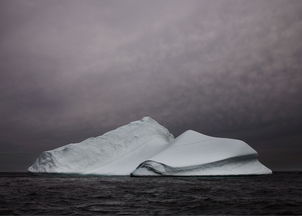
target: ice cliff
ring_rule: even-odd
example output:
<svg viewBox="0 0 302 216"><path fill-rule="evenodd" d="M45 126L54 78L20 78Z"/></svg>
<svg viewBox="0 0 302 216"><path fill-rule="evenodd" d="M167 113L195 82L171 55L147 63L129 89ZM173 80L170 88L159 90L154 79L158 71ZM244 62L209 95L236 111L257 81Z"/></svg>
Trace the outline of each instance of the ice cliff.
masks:
<svg viewBox="0 0 302 216"><path fill-rule="evenodd" d="M239 140L210 137L191 130L187 131L175 139L169 131L150 117L145 117L141 120L132 122L94 138L90 138L79 143L70 144L51 150L43 152L28 169L31 172L64 173L108 175L155 176L161 176L208 175L241 175L264 174L270 174L271 170L266 167L257 160L257 152L244 142Z"/></svg>

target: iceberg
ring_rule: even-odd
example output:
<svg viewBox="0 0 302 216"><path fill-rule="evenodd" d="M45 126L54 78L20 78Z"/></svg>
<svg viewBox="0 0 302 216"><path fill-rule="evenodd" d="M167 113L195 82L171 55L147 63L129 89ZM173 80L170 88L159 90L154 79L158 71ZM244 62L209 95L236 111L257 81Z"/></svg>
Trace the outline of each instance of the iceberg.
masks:
<svg viewBox="0 0 302 216"><path fill-rule="evenodd" d="M244 142L239 140L213 137L207 136L192 130L188 130L175 139L175 142L167 148L141 164L132 172L131 176L187 176L234 175L250 175L271 174L272 171L259 162L257 158L257 152Z"/></svg>
<svg viewBox="0 0 302 216"><path fill-rule="evenodd" d="M28 169L30 172L39 173L57 173L95 175L120 175L143 176L196 176L219 175L251 175L270 174L273 172L258 161L257 152L244 142L239 140L211 137L202 134L192 130L188 130L176 138L164 127L150 117L144 117L142 120L135 121L108 132L98 137L87 139L79 143L73 143L48 151L42 152L36 160Z"/></svg>

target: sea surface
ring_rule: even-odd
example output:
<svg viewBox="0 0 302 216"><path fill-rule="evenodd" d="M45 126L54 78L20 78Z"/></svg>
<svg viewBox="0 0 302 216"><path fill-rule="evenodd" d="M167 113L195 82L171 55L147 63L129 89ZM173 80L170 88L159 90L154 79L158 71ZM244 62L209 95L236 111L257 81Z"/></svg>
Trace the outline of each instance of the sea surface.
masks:
<svg viewBox="0 0 302 216"><path fill-rule="evenodd" d="M125 215L209 215L213 214L226 215L255 215L268 214L273 215L282 214L289 215L293 214L302 215L302 172L277 172L272 175L260 176L216 177L126 177L90 176L54 175L35 175L27 173L0 173L0 214L10 215L17 214L26 215L37 214L42 215L67 214L94 215L98 214Z"/></svg>

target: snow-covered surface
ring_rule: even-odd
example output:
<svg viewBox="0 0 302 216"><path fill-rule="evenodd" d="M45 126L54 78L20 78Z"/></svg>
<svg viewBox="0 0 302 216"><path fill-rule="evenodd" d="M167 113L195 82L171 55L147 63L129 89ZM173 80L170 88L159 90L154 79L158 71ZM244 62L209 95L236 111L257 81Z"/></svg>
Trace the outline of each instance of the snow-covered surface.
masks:
<svg viewBox="0 0 302 216"><path fill-rule="evenodd" d="M231 139L210 137L191 130L187 131L175 139L171 133L165 128L149 117L145 117L141 120L133 122L108 132L101 136L87 139L79 143L66 145L52 150L43 152L28 170L32 172L65 173L106 175L131 175L135 176L162 175L241 175L264 174L270 174L271 170L266 167L257 160L257 152L248 145L242 141Z"/></svg>
<svg viewBox="0 0 302 216"><path fill-rule="evenodd" d="M108 132L101 136L90 138L79 143L66 145L52 150L43 152L36 160L33 165L28 168L30 172L66 173L89 174L114 175L128 175L141 163L169 146L174 140L173 135L165 128L149 117L145 117L139 121L135 121Z"/></svg>
<svg viewBox="0 0 302 216"><path fill-rule="evenodd" d="M131 174L135 176L148 175L241 175L264 174L270 174L271 170L266 167L257 160L257 152L248 145L242 141L231 139L210 137L191 130L189 130L184 133L175 139L175 142L167 148L143 163Z"/></svg>

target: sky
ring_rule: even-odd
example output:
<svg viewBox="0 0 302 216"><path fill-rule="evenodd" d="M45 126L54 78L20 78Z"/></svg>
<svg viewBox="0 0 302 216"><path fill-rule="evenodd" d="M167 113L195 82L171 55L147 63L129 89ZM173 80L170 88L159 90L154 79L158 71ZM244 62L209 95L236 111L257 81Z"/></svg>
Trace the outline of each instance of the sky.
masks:
<svg viewBox="0 0 302 216"><path fill-rule="evenodd" d="M0 0L0 171L24 171L33 162L40 152L71 143L79 142L89 137L98 136L109 130L149 115L177 136L189 128L208 135L242 139L258 151L260 160L272 170L302 170L302 0L185 0L126 0L120 1L100 0Z"/></svg>

